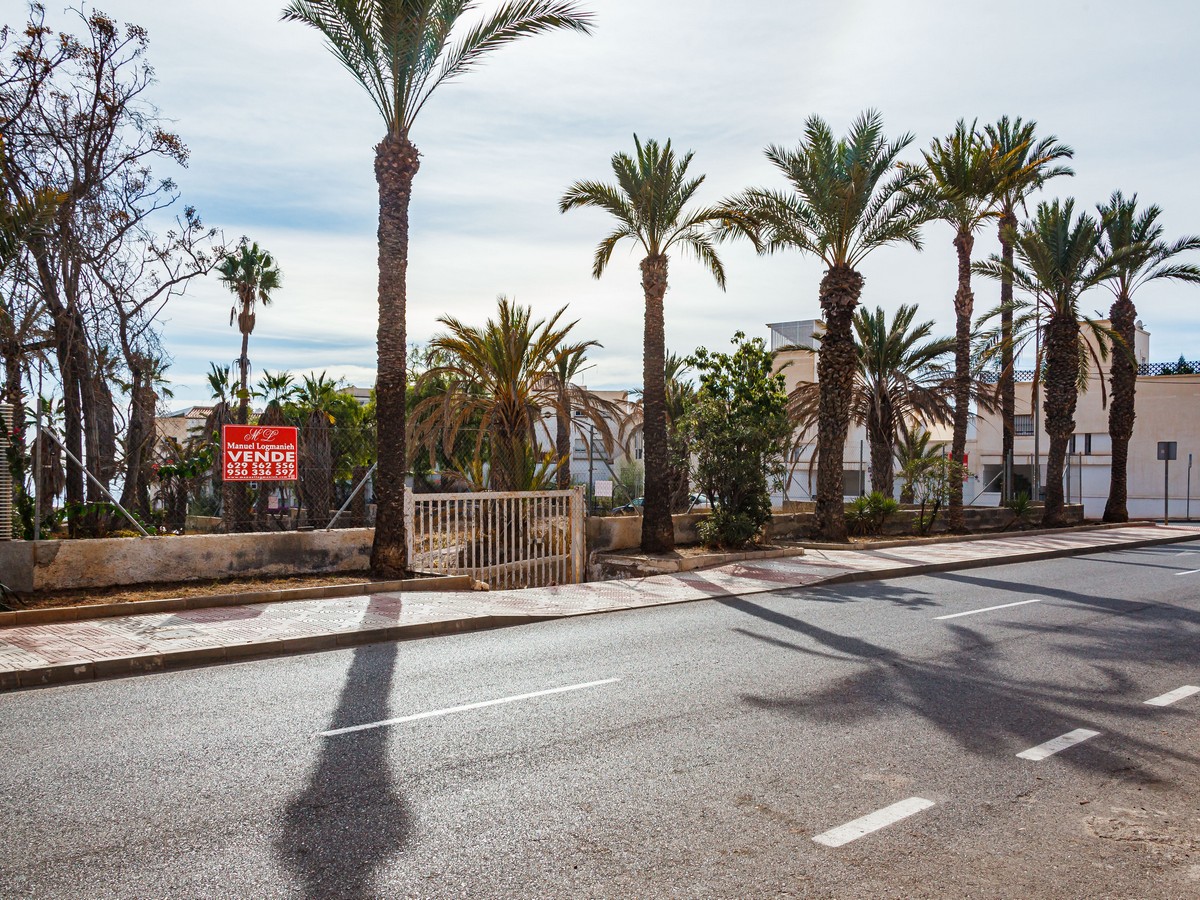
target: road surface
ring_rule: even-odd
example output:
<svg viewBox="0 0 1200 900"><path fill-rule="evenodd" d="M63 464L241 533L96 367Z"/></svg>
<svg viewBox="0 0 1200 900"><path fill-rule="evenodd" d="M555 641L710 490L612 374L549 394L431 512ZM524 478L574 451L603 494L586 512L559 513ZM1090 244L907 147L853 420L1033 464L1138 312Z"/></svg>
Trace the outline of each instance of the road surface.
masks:
<svg viewBox="0 0 1200 900"><path fill-rule="evenodd" d="M325 653L0 695L1 897L940 897L1200 897L1200 690L1200 607L1200 542L837 587L760 594Z"/></svg>

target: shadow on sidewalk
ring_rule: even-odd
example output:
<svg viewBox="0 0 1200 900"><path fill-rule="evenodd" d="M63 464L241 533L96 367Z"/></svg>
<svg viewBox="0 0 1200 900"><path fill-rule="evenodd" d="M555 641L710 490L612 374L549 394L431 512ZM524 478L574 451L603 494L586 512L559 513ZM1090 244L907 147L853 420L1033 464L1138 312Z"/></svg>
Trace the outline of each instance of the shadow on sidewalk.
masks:
<svg viewBox="0 0 1200 900"><path fill-rule="evenodd" d="M399 793L387 756L389 728L378 728L318 739L321 743L320 757L304 789L289 801L275 846L282 863L302 880L307 898L356 898L376 896L372 881L376 871L406 845L411 832L411 814L405 798ZM355 652L336 710L327 728L334 729L383 720L389 717L389 699L399 648L396 642L359 647Z"/></svg>

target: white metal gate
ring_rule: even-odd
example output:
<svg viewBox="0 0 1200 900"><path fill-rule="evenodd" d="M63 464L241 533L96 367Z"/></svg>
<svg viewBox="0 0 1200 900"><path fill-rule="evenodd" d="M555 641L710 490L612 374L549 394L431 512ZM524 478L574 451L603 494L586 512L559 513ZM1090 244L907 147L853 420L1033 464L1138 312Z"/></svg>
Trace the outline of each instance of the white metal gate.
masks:
<svg viewBox="0 0 1200 900"><path fill-rule="evenodd" d="M449 493L414 494L406 490L405 513L410 565L414 570L442 574L468 574L498 589L580 583L583 579L585 563L584 502L582 488L564 491Z"/></svg>

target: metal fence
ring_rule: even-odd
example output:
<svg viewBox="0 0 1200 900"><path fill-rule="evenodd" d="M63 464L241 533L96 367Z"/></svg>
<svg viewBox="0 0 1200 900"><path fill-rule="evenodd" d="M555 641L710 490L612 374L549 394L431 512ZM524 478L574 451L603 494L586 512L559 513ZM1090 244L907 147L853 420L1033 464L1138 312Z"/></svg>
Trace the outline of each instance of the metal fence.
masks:
<svg viewBox="0 0 1200 900"><path fill-rule="evenodd" d="M406 492L405 511L411 567L419 571L443 574L468 574L498 589L573 584L583 580L585 562L584 499L582 488L562 491L429 494Z"/></svg>
<svg viewBox="0 0 1200 900"><path fill-rule="evenodd" d="M1152 377L1156 376L1200 374L1200 361L1189 361L1181 359L1173 363L1138 363L1137 371L1138 377ZM1013 370L1014 383L1028 383L1034 380L1034 370ZM1000 375L999 370L986 370L980 374L980 381L990 384L998 383Z"/></svg>

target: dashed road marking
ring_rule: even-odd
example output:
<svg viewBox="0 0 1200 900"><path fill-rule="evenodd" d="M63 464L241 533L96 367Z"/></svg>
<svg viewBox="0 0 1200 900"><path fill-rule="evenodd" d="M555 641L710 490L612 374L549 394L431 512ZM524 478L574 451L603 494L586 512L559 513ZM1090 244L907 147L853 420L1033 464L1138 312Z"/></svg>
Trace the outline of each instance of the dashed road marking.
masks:
<svg viewBox="0 0 1200 900"><path fill-rule="evenodd" d="M404 723L523 700L610 684L620 680L619 677L560 687L517 695L472 703L385 720L329 730L319 733L323 737L328 737Z"/></svg>
<svg viewBox="0 0 1200 900"><path fill-rule="evenodd" d="M1178 576L1184 575L1188 575L1200 573L1200 569L1193 570L1183 571L1175 573Z"/></svg>
<svg viewBox="0 0 1200 900"><path fill-rule="evenodd" d="M814 842L831 847L841 846L931 807L936 804L932 801L918 797L911 797L813 837Z"/></svg>
<svg viewBox="0 0 1200 900"><path fill-rule="evenodd" d="M994 606L981 609L934 617L937 620L943 620L978 614L996 610L1029 604L1043 602L1043 598L1037 598Z"/></svg>
<svg viewBox="0 0 1200 900"><path fill-rule="evenodd" d="M1016 754L1016 757L1034 761L1039 761L1062 751L1082 742L1099 735L1098 731L1079 728L1037 746Z"/></svg>
<svg viewBox="0 0 1200 900"><path fill-rule="evenodd" d="M1187 685L1146 701L1144 701L1146 705L1165 707L1195 694L1200 693L1200 687Z"/></svg>

